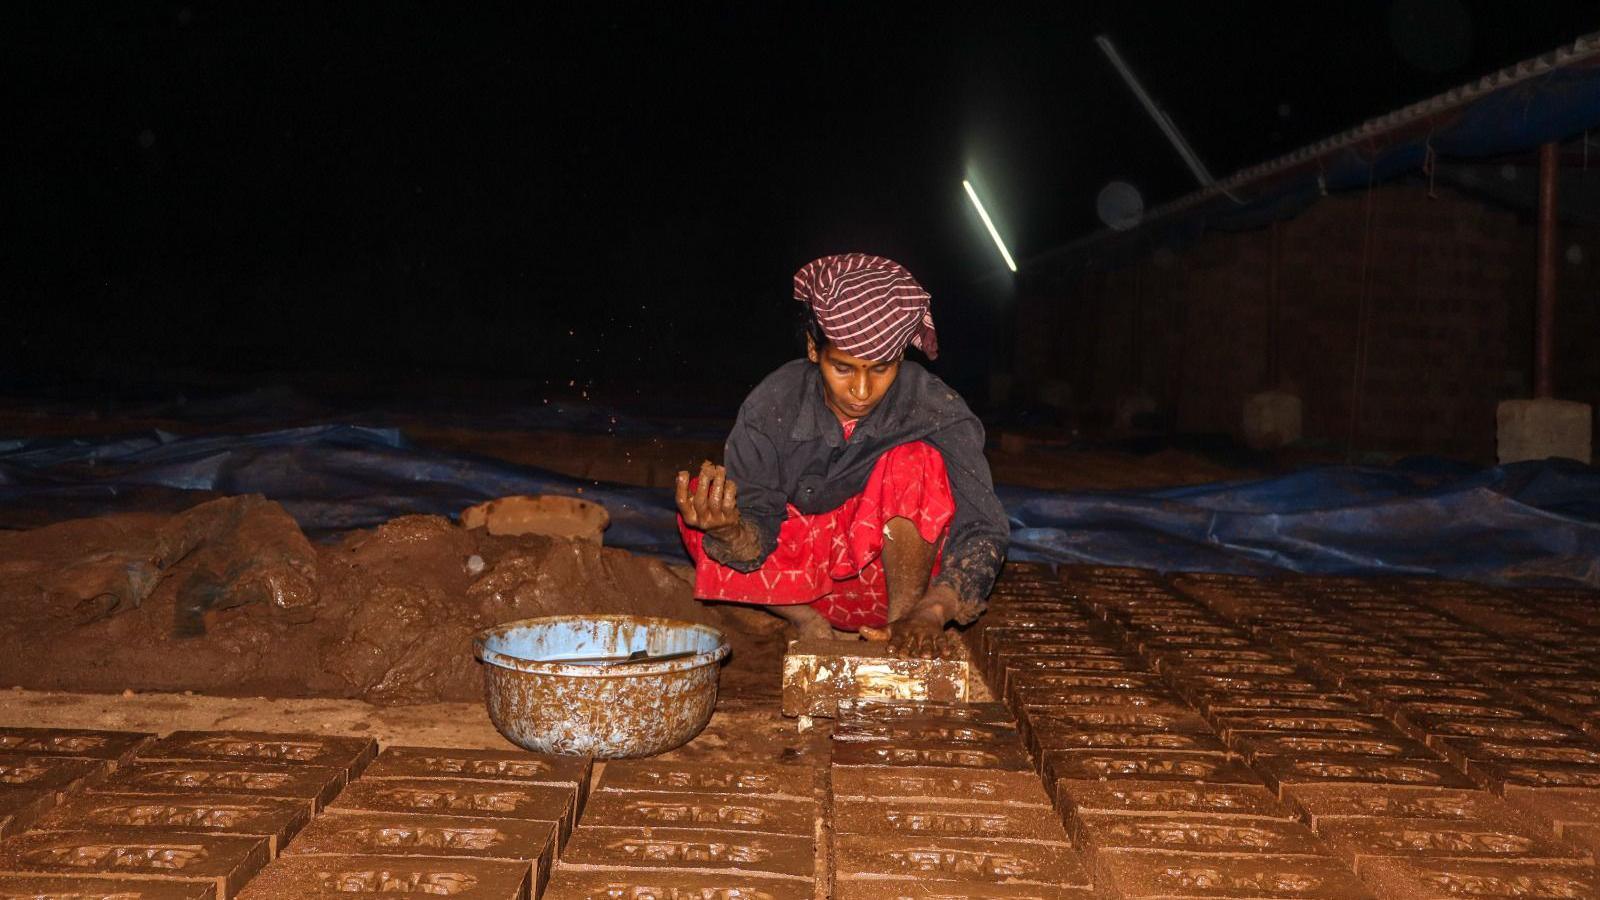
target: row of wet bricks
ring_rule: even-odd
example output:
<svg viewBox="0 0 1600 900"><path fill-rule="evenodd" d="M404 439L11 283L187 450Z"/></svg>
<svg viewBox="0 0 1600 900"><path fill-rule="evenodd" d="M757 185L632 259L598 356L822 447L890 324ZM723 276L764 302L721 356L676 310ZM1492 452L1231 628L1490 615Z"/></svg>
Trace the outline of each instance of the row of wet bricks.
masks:
<svg viewBox="0 0 1600 900"><path fill-rule="evenodd" d="M980 625L964 635L971 663L1001 702L848 701L806 739L821 750L784 759L592 761L512 751L378 746L370 738L230 732L136 733L0 728L0 898L113 897L123 900L216 900L402 894L482 898L1130 898L1600 898L1593 849L1600 845L1599 642L1590 636L1600 604L1588 595L1503 591L1437 582L1304 579L1289 583L1216 576L1163 577L1137 570L1009 566Z"/></svg>

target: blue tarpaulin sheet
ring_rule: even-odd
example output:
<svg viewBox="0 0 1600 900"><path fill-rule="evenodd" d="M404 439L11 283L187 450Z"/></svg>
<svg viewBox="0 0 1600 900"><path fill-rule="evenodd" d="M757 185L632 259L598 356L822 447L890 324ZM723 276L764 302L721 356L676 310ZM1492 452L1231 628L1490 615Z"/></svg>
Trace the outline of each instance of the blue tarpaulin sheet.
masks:
<svg viewBox="0 0 1600 900"><path fill-rule="evenodd" d="M1168 571L1208 571L1265 574L1284 569L1311 574L1434 575L1500 584L1562 584L1600 587L1600 470L1578 464L1551 461L1473 470L1413 466L1390 468L1324 467L1267 479L1135 492L1060 492L1001 485L1000 494L1014 526L1012 558L1038 561L1136 566ZM102 440L67 439L0 441L0 503L42 505L58 501L115 512L123 494L149 487L231 494L260 493L280 503L313 535L369 526L402 514L428 513L453 516L468 505L510 494L557 493L603 503L613 517L607 544L683 560L668 491L599 484L500 461L416 447L396 429L326 425L245 435L182 437L159 432Z"/></svg>

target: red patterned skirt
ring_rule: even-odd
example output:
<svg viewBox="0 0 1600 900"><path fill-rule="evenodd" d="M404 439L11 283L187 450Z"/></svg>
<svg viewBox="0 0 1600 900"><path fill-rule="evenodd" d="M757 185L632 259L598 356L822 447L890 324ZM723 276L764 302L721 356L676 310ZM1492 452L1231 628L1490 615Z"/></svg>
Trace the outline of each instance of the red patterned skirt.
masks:
<svg viewBox="0 0 1600 900"><path fill-rule="evenodd" d="M696 565L695 597L764 605L811 605L837 629L853 631L863 627L880 627L887 623L888 600L881 556L887 521L902 516L915 524L922 538L931 543L942 537L956 509L942 456L933 446L920 441L897 446L880 456L863 490L832 511L804 516L791 504L779 532L776 548L759 569L744 574L708 558L702 547L703 533L678 522L683 540Z"/></svg>

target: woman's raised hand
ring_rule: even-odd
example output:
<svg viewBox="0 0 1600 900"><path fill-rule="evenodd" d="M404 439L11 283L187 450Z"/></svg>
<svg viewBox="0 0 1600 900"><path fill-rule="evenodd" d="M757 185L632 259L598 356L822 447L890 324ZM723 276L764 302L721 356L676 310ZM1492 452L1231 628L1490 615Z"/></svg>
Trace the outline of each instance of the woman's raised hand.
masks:
<svg viewBox="0 0 1600 900"><path fill-rule="evenodd" d="M676 483L676 506L685 523L690 527L713 534L726 534L741 523L741 519L737 504L737 484L727 476L725 467L705 461L701 465L696 482L691 490L689 472L678 471Z"/></svg>

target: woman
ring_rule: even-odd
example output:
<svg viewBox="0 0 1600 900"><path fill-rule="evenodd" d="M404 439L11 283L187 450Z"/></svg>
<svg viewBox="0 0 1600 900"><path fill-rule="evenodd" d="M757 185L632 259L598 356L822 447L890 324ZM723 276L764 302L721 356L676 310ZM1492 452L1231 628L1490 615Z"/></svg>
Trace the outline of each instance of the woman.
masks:
<svg viewBox="0 0 1600 900"><path fill-rule="evenodd" d="M802 638L830 638L835 628L886 641L894 652L925 656L941 653L945 623L976 620L999 570L1009 535L1007 519L992 487L981 424L955 392L904 354L908 343L934 359L938 350L927 293L903 266L882 257L848 254L814 260L794 275L795 298L806 305L806 358L785 364L762 381L744 401L725 447L725 467L703 463L697 479L679 471L675 488L681 532L696 565L696 597L766 605L797 627Z"/></svg>

